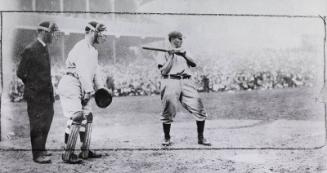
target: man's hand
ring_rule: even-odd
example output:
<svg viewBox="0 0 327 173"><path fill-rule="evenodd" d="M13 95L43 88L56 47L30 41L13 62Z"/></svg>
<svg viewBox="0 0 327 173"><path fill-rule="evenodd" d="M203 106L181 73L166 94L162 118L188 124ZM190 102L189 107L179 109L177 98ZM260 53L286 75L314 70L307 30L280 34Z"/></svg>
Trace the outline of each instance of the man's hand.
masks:
<svg viewBox="0 0 327 173"><path fill-rule="evenodd" d="M88 103L92 96L92 93L90 92L86 92L83 97L82 100L82 105L84 106Z"/></svg>
<svg viewBox="0 0 327 173"><path fill-rule="evenodd" d="M168 50L168 54L171 55L172 55L176 52L175 51L173 48L172 50Z"/></svg>
<svg viewBox="0 0 327 173"><path fill-rule="evenodd" d="M173 52L177 55L185 57L186 55L186 51L182 50L175 50L175 52Z"/></svg>
<svg viewBox="0 0 327 173"><path fill-rule="evenodd" d="M168 54L170 55L175 54L181 56L185 57L184 56L186 55L186 51L185 51L181 49L171 49L173 50L168 50Z"/></svg>

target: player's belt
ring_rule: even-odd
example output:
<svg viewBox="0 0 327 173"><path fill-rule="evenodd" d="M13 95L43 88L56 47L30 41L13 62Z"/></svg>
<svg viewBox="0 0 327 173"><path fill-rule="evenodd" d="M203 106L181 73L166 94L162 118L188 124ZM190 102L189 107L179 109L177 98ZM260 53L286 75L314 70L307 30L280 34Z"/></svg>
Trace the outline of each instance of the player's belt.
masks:
<svg viewBox="0 0 327 173"><path fill-rule="evenodd" d="M165 79L179 79L177 80L184 79L190 79L191 77L191 75L163 75L161 76Z"/></svg>
<svg viewBox="0 0 327 173"><path fill-rule="evenodd" d="M70 72L66 72L66 75L68 75L78 79L78 75L76 73Z"/></svg>

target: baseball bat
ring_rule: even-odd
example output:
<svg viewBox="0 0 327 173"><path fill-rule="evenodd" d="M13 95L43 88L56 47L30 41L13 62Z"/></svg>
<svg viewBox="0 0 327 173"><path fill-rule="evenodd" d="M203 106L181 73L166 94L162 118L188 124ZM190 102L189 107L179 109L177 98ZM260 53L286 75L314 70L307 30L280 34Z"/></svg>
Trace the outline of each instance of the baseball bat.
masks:
<svg viewBox="0 0 327 173"><path fill-rule="evenodd" d="M148 50L159 51L164 52L168 52L168 50L164 49L157 48L149 47L142 47L143 49Z"/></svg>

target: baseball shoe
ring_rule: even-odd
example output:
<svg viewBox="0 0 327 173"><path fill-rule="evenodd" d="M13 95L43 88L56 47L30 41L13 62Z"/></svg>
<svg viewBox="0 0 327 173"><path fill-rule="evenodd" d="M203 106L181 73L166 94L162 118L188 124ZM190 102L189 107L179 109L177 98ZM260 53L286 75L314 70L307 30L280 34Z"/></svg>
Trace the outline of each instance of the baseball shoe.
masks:
<svg viewBox="0 0 327 173"><path fill-rule="evenodd" d="M69 160L65 160L64 158L64 154L62 154L62 161L63 159L64 163L75 164L81 164L82 162L82 160L78 158L79 157L75 154L71 154Z"/></svg>
<svg viewBox="0 0 327 173"><path fill-rule="evenodd" d="M51 160L46 156L41 155L36 158L32 160L35 162L41 164L47 164L51 163Z"/></svg>
<svg viewBox="0 0 327 173"><path fill-rule="evenodd" d="M207 142L207 139L203 138L199 138L198 140L198 144L201 145L207 146L211 146L211 144L208 140Z"/></svg>
<svg viewBox="0 0 327 173"><path fill-rule="evenodd" d="M92 158L101 158L102 156L102 154L97 153L94 151L89 150L88 157L89 158L85 158L82 156L82 152L79 153L79 158L85 159Z"/></svg>
<svg viewBox="0 0 327 173"><path fill-rule="evenodd" d="M162 143L163 146L171 146L172 143L169 138L167 139L165 138Z"/></svg>

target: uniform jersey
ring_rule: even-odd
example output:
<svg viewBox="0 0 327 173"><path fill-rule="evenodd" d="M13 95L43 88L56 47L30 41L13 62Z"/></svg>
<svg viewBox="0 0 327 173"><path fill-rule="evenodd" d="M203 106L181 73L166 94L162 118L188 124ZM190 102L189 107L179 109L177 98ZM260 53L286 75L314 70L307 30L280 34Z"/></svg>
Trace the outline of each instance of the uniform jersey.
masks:
<svg viewBox="0 0 327 173"><path fill-rule="evenodd" d="M98 89L99 87L104 85L100 74L100 69L98 65L98 51L90 44L84 39L75 44L75 45L71 51L69 52L68 57L66 61L66 64L67 72L70 72L76 74L79 79L81 83L81 87L84 92L92 92L94 91L94 87L93 82Z"/></svg>
<svg viewBox="0 0 327 173"><path fill-rule="evenodd" d="M72 117L77 112L83 112L84 114L88 114L92 112L90 100L86 105L82 105L81 102L86 92L94 92L94 88L100 88L104 86L104 82L101 77L100 73L100 69L98 63L98 51L90 44L84 39L75 44L75 45L69 53L66 62L66 66L67 74L63 76L58 86L58 92L60 97L61 103L63 110L64 116L68 117Z"/></svg>
<svg viewBox="0 0 327 173"><path fill-rule="evenodd" d="M160 68L162 76L163 75L192 75L189 65L188 66L187 62L184 57L174 54L165 53L165 55L159 59L156 61L158 61L158 65L162 66L162 68Z"/></svg>

